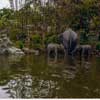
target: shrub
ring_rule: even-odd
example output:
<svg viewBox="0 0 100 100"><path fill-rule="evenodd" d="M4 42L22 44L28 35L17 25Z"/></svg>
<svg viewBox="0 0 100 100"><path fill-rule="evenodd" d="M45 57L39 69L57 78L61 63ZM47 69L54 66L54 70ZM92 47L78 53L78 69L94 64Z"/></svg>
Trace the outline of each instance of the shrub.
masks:
<svg viewBox="0 0 100 100"><path fill-rule="evenodd" d="M46 44L53 43L59 43L57 35L51 35L53 36L48 36L45 38L45 42Z"/></svg>
<svg viewBox="0 0 100 100"><path fill-rule="evenodd" d="M80 44L89 44L88 34L86 33L84 32L86 31L82 31L80 35Z"/></svg>
<svg viewBox="0 0 100 100"><path fill-rule="evenodd" d="M40 35L37 34L32 36L32 40L34 44L41 44L42 40L40 36Z"/></svg>
<svg viewBox="0 0 100 100"><path fill-rule="evenodd" d="M21 41L17 41L16 44L17 47L21 49L23 49L24 45L25 44Z"/></svg>
<svg viewBox="0 0 100 100"><path fill-rule="evenodd" d="M99 42L97 43L96 44L96 50L100 50L100 42Z"/></svg>
<svg viewBox="0 0 100 100"><path fill-rule="evenodd" d="M33 35L31 39L32 39L32 42L34 49L40 49L42 46L42 40L40 35L36 34L34 35Z"/></svg>

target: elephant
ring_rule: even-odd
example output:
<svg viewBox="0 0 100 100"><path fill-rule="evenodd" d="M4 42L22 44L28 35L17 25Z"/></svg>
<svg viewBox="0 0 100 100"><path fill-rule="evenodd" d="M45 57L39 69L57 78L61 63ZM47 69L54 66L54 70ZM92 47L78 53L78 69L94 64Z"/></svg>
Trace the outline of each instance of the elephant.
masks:
<svg viewBox="0 0 100 100"><path fill-rule="evenodd" d="M88 58L89 60L89 58L92 54L92 46L90 45L77 45L76 55L78 53L81 59L82 57L87 60Z"/></svg>
<svg viewBox="0 0 100 100"><path fill-rule="evenodd" d="M62 50L64 53L64 58L66 54L65 55L65 50L63 45L61 44L54 43L50 43L50 45L49 43L47 47L48 57L50 57L51 51L54 51L55 55L55 62L57 60L58 56L58 50Z"/></svg>
<svg viewBox="0 0 100 100"><path fill-rule="evenodd" d="M62 43L65 49L66 53L67 54L71 56L74 56L76 49L77 45L78 37L77 33L73 31L73 30L69 28L70 29L66 29L66 31L58 35L59 42Z"/></svg>

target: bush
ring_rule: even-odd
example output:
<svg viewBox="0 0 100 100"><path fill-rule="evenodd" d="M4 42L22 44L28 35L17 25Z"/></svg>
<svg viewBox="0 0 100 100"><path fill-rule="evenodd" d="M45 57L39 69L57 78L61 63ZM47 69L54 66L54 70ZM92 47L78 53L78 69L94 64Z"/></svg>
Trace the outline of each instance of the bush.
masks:
<svg viewBox="0 0 100 100"><path fill-rule="evenodd" d="M42 46L41 44L40 44L34 44L34 47L33 45L34 49L38 50L43 47Z"/></svg>
<svg viewBox="0 0 100 100"><path fill-rule="evenodd" d="M82 31L80 35L80 44L89 44L88 34L86 33L84 32L86 31Z"/></svg>
<svg viewBox="0 0 100 100"><path fill-rule="evenodd" d="M24 45L25 44L21 41L17 41L16 44L17 47L21 49L23 49Z"/></svg>
<svg viewBox="0 0 100 100"><path fill-rule="evenodd" d="M42 46L42 40L40 35L36 34L37 35L33 35L31 39L32 39L32 41L34 49L40 49Z"/></svg>
<svg viewBox="0 0 100 100"><path fill-rule="evenodd" d="M59 43L57 35L51 35L53 36L48 36L45 38L45 42L46 44L53 43Z"/></svg>
<svg viewBox="0 0 100 100"><path fill-rule="evenodd" d="M100 42L99 42L97 43L96 44L96 50L100 50Z"/></svg>
<svg viewBox="0 0 100 100"><path fill-rule="evenodd" d="M32 40L34 44L41 44L42 43L42 39L41 39L40 35L37 34L32 36Z"/></svg>

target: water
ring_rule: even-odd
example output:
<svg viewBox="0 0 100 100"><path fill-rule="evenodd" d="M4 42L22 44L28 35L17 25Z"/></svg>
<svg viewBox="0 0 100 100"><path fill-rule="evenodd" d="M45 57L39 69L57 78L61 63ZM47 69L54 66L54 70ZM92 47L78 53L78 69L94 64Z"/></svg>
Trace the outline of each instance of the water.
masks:
<svg viewBox="0 0 100 100"><path fill-rule="evenodd" d="M88 61L86 61L74 60L74 63L72 63L72 59L70 63L67 62L62 59L60 59L57 61L56 62L47 58L46 56L42 55L40 56L28 55L23 57L17 56L11 56L7 57L3 56L0 56L0 98L99 98L100 96L100 58L93 57Z"/></svg>

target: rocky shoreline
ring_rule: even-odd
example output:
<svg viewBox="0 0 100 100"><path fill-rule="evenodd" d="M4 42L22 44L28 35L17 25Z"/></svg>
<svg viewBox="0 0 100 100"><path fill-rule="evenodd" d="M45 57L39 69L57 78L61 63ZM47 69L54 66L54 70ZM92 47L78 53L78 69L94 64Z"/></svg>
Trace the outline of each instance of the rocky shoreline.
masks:
<svg viewBox="0 0 100 100"><path fill-rule="evenodd" d="M0 37L0 53L1 55L5 54L9 54L7 55L11 54L15 55L18 54L16 55L20 54L18 55L24 55L24 52L20 49L13 46L13 44L7 35L8 34L1 34Z"/></svg>

